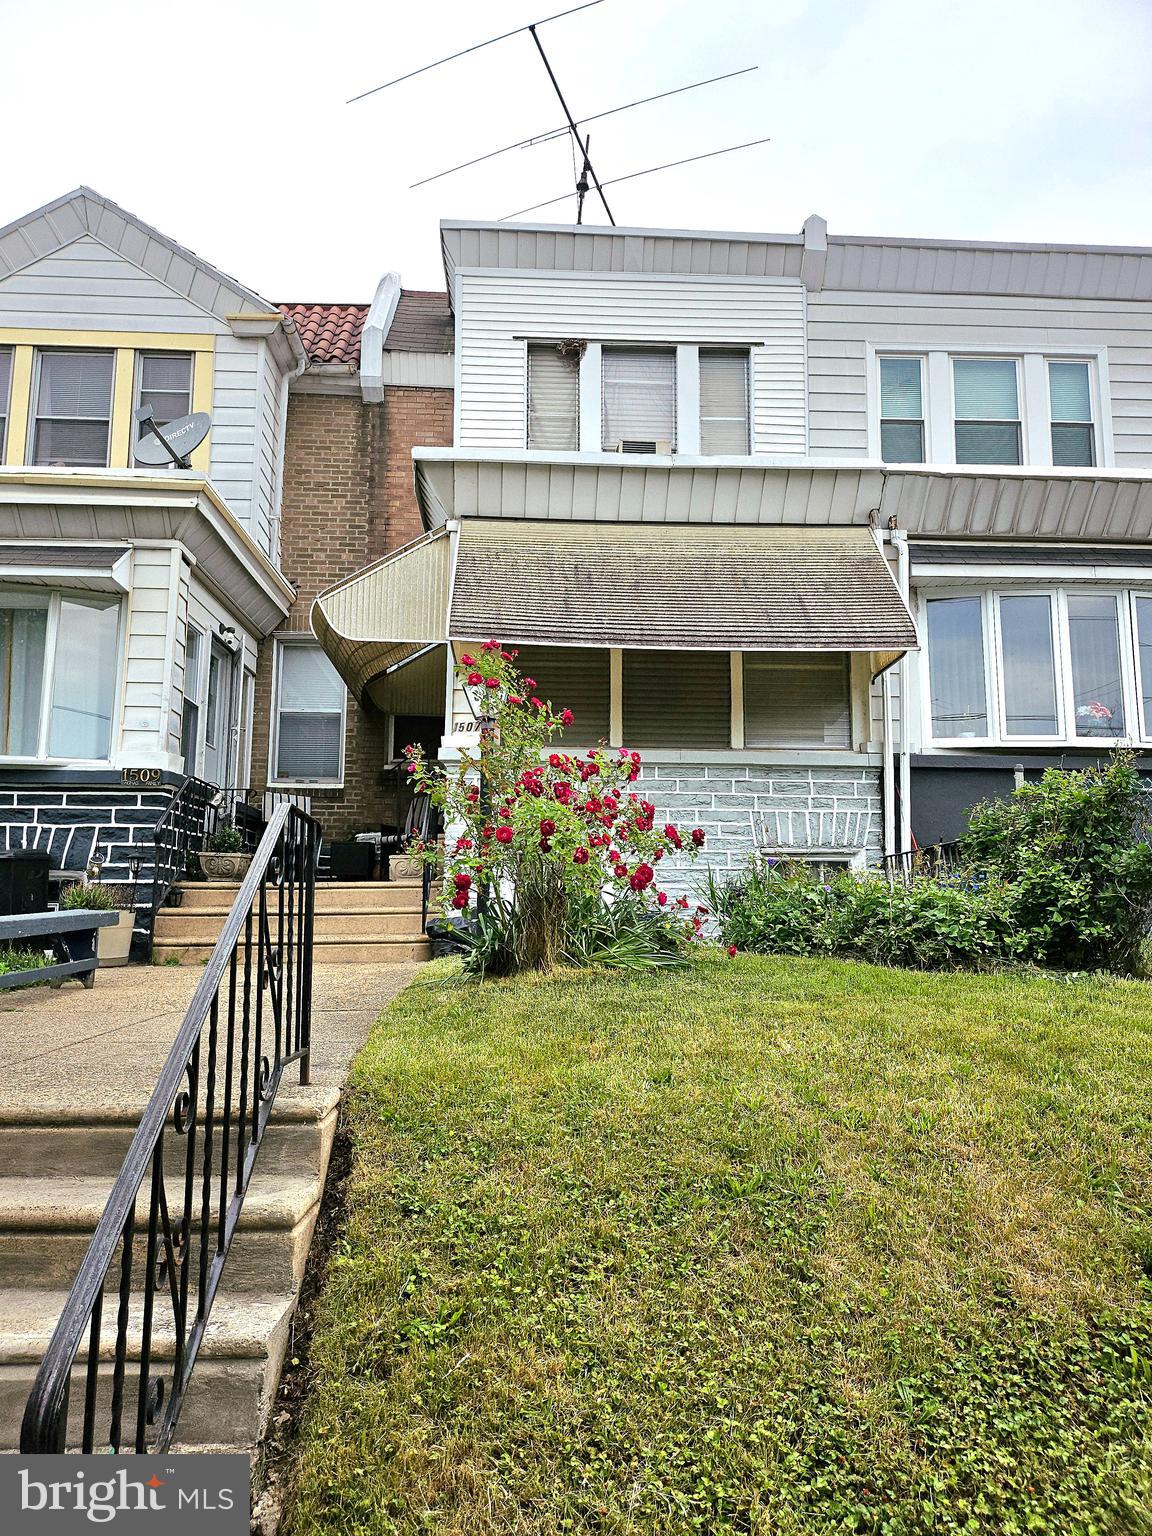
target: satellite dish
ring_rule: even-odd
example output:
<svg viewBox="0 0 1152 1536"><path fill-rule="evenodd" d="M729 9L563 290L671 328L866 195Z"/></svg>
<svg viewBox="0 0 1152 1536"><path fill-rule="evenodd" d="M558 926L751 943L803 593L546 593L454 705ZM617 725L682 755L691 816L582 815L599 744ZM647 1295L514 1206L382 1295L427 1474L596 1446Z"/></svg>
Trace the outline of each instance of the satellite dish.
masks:
<svg viewBox="0 0 1152 1536"><path fill-rule="evenodd" d="M186 458L207 436L211 424L209 414L202 412L196 412L173 420L162 426L148 424L150 417L141 419L141 413L136 413L144 429L133 449L137 462L152 465L168 465Z"/></svg>

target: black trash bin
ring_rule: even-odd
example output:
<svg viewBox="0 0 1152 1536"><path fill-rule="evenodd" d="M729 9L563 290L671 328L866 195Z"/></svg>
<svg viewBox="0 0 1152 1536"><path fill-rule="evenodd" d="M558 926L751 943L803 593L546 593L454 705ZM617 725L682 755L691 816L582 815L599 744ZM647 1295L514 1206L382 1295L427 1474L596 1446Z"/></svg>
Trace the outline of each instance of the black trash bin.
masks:
<svg viewBox="0 0 1152 1536"><path fill-rule="evenodd" d="M50 861L48 853L31 850L15 850L0 853L0 915L17 915L29 912L42 912L48 910L48 893Z"/></svg>

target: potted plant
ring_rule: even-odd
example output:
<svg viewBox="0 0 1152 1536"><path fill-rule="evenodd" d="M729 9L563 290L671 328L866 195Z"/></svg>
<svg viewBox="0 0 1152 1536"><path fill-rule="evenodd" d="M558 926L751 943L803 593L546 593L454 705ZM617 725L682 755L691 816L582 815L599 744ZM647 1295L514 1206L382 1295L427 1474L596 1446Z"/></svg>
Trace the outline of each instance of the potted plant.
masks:
<svg viewBox="0 0 1152 1536"><path fill-rule="evenodd" d="M208 838L206 848L199 853L200 866L206 878L238 883L245 877L253 855L244 851L244 842L241 833L231 821L223 820Z"/></svg>
<svg viewBox="0 0 1152 1536"><path fill-rule="evenodd" d="M119 966L128 964L136 916L128 887L94 882L74 884L65 889L60 900L60 907L65 910L117 911L118 924L101 928L97 935L97 953L100 966Z"/></svg>

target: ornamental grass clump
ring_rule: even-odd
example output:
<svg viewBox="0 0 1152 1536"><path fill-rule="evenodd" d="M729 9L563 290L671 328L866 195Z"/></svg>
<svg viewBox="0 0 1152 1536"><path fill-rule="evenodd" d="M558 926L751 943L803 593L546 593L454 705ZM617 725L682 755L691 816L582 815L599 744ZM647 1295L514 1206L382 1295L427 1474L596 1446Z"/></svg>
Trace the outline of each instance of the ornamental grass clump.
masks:
<svg viewBox="0 0 1152 1536"><path fill-rule="evenodd" d="M685 831L658 818L656 806L633 788L641 773L640 753L598 746L580 755L561 749L562 732L575 720L571 711L538 697L536 680L519 673L514 652L489 639L476 656L463 654L455 667L480 721L479 742L462 749L458 763L445 770L427 763L419 747L405 748L409 773L441 811L447 832L444 854L444 905L447 913L462 920L468 970L492 975L549 969L559 963L665 964L701 932L705 911L663 889L658 875L662 860L676 854L695 856L705 840L701 828ZM427 862L439 861L439 849L416 849Z"/></svg>

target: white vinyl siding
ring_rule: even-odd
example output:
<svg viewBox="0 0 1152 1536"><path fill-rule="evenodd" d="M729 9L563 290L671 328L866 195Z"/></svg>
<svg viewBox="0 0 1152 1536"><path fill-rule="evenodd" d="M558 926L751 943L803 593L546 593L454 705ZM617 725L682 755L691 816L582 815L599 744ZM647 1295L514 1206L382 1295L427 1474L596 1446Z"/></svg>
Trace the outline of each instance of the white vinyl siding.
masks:
<svg viewBox="0 0 1152 1536"><path fill-rule="evenodd" d="M506 272L458 273L457 310L458 357L457 447L523 448L527 415L527 369L525 342L570 339L610 345L669 347L681 342L716 348L750 348L753 450L758 453L802 454L806 446L804 291L798 281L761 279L662 278L633 275Z"/></svg>
<svg viewBox="0 0 1152 1536"><path fill-rule="evenodd" d="M851 717L848 657L832 653L746 653L743 658L744 727L745 747L816 748L848 749L851 745Z"/></svg>
<svg viewBox="0 0 1152 1536"><path fill-rule="evenodd" d="M527 447L534 449L573 451L579 447L579 356L575 352L563 353L556 345L541 344L528 346L528 394Z"/></svg>
<svg viewBox="0 0 1152 1536"><path fill-rule="evenodd" d="M522 675L536 681L534 693L558 711L569 708L574 716L574 723L565 729L563 740L565 744L585 746L607 741L609 735L610 653L604 648L581 649L573 647L520 646L515 662Z"/></svg>
<svg viewBox="0 0 1152 1536"><path fill-rule="evenodd" d="M749 357L746 351L722 351L701 349L699 355L700 449L704 455L744 455L750 451L749 426Z"/></svg>
<svg viewBox="0 0 1152 1536"><path fill-rule="evenodd" d="M628 651L623 652L623 743L630 748L724 748L731 746L731 660L728 652L682 651Z"/></svg>

